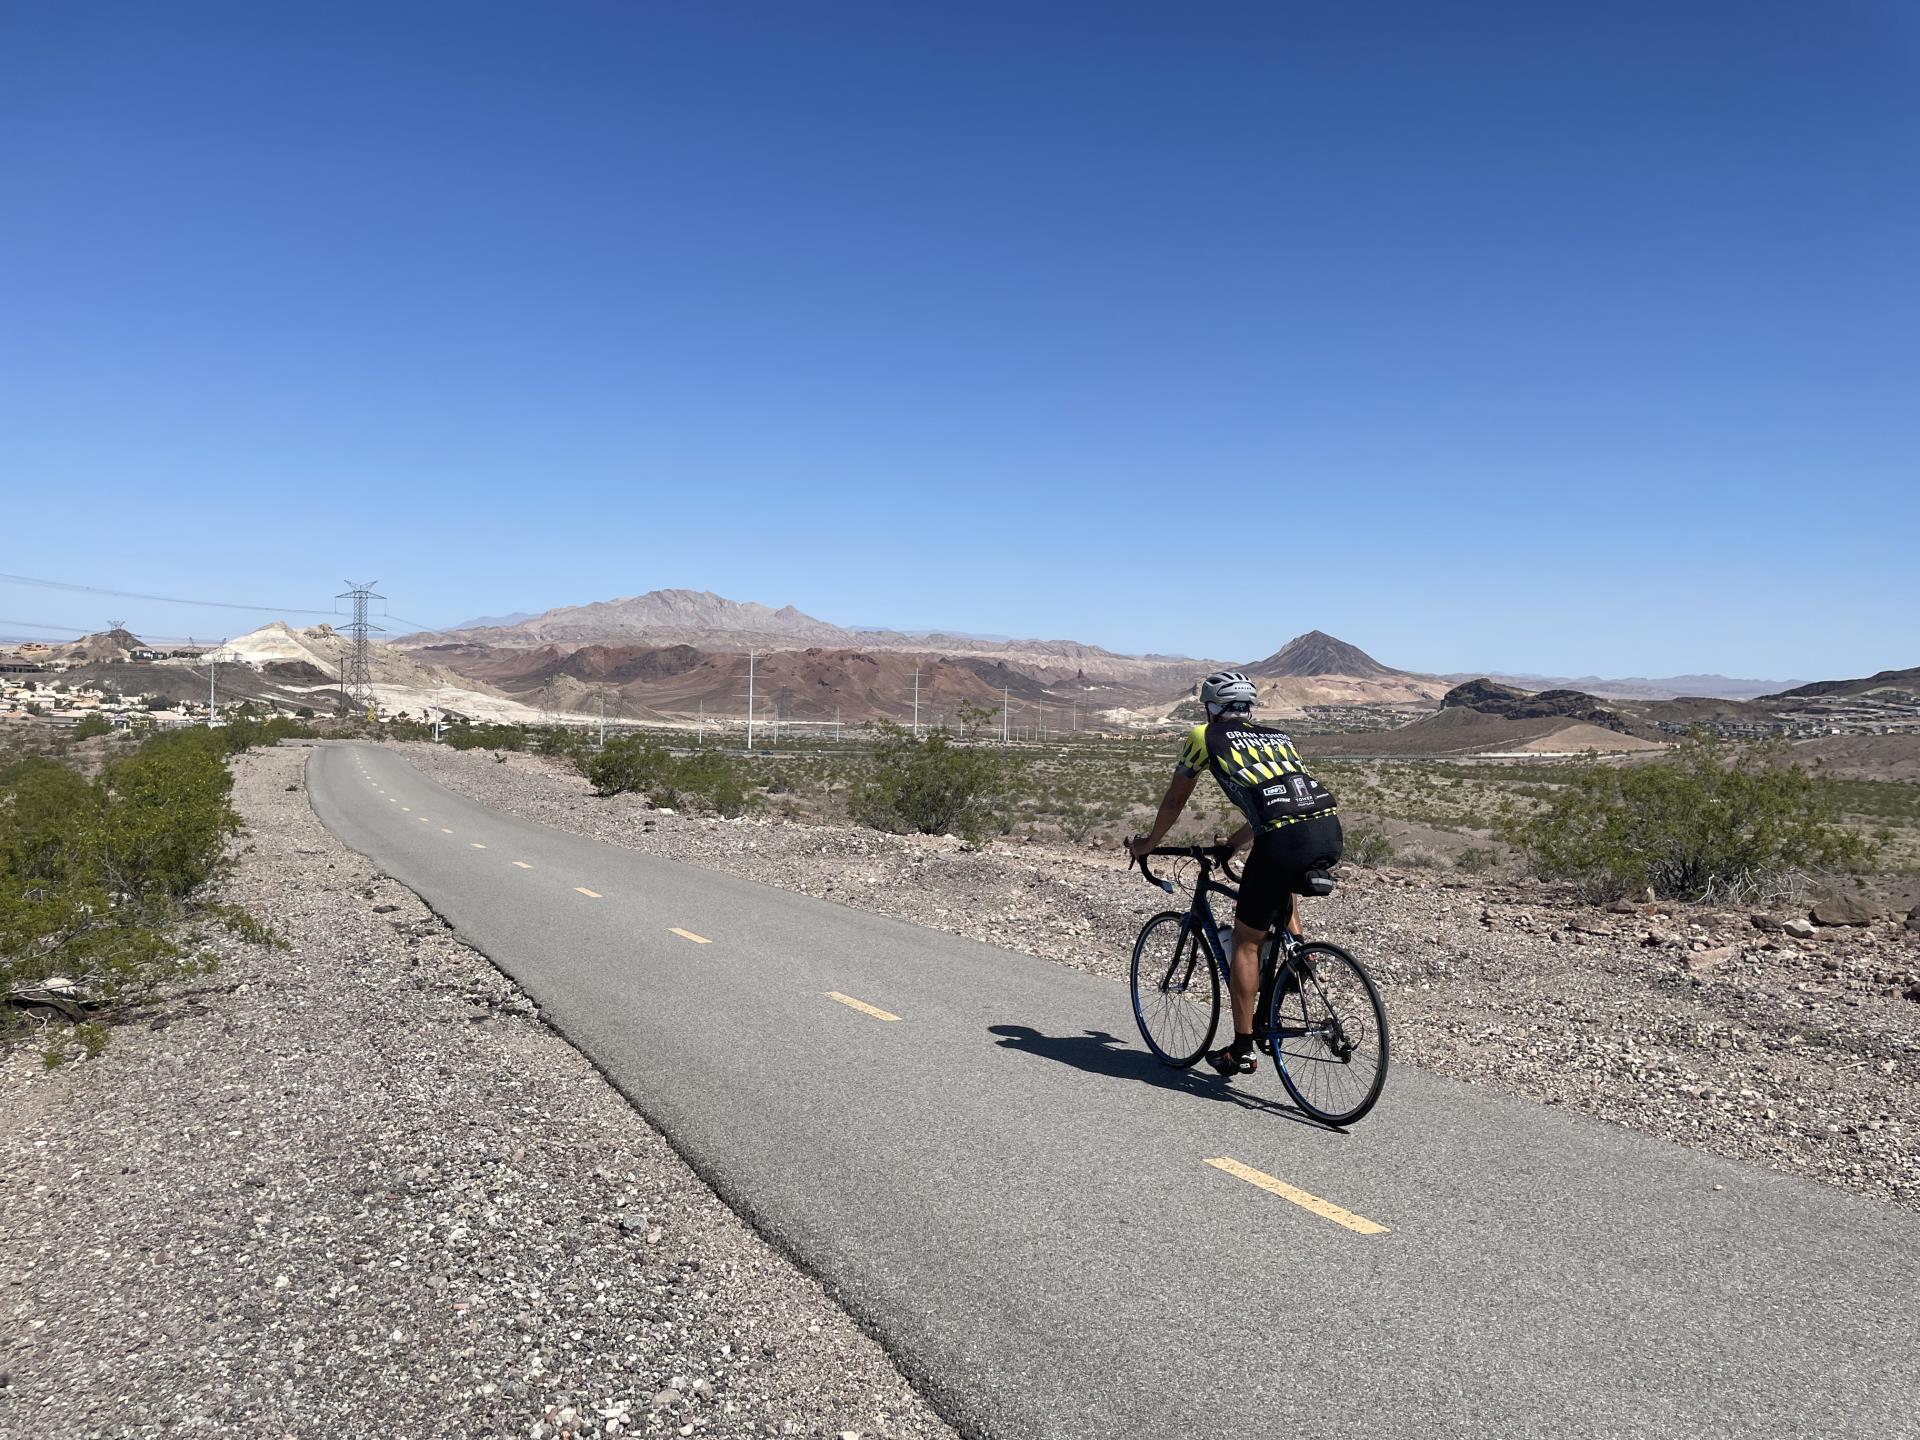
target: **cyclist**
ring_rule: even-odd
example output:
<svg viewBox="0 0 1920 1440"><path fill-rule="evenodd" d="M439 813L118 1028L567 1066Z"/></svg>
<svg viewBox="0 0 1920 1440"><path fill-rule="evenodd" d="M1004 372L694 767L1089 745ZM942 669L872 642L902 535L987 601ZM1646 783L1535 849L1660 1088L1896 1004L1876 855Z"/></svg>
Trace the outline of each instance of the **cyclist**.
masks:
<svg viewBox="0 0 1920 1440"><path fill-rule="evenodd" d="M1205 677L1199 693L1209 719L1191 730L1149 834L1126 842L1135 860L1154 849L1178 820L1203 769L1210 769L1228 798L1248 820L1225 844L1229 853L1252 841L1236 907L1229 992L1235 1033L1232 1044L1206 1055L1207 1062L1222 1075L1254 1072L1253 1029L1259 989L1259 946L1283 913L1293 934L1301 934L1295 894L1306 872L1331 868L1342 853L1342 831L1333 794L1308 774L1287 734L1251 721L1258 690L1242 671L1221 671Z"/></svg>

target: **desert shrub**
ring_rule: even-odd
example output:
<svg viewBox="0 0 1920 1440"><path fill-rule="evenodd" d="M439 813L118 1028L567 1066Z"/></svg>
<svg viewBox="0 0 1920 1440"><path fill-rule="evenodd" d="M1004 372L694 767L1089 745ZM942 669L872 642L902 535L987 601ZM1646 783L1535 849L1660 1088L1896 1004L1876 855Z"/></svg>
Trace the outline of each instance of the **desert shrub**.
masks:
<svg viewBox="0 0 1920 1440"><path fill-rule="evenodd" d="M374 726L369 737L377 740L412 741L431 741L434 737L434 727L430 721L413 719L404 715L396 715Z"/></svg>
<svg viewBox="0 0 1920 1440"><path fill-rule="evenodd" d="M556 725L544 728L533 738L534 747L540 755L552 757L577 755L585 748L586 737L584 732L569 727Z"/></svg>
<svg viewBox="0 0 1920 1440"><path fill-rule="evenodd" d="M599 751L581 756L577 763L601 795L639 792L656 806L677 807L684 805L730 817L740 815L760 802L749 786L749 774L742 763L718 751L702 750L680 757L635 735L611 740Z"/></svg>
<svg viewBox="0 0 1920 1440"><path fill-rule="evenodd" d="M1390 863L1395 857L1395 848L1391 841L1383 832L1366 825L1350 825L1345 828L1343 857L1346 862L1365 867L1376 867Z"/></svg>
<svg viewBox="0 0 1920 1440"><path fill-rule="evenodd" d="M522 751L526 745L526 733L523 727L514 725L486 723L482 724L456 724L445 732L443 740L448 746L460 750L481 748L499 751Z"/></svg>
<svg viewBox="0 0 1920 1440"><path fill-rule="evenodd" d="M623 736L609 741L600 751L581 754L576 762L599 794L608 796L638 791L664 805L673 802L657 799L660 791L671 788L668 777L673 757L662 747L651 744L637 736Z"/></svg>
<svg viewBox="0 0 1920 1440"><path fill-rule="evenodd" d="M68 733L74 739L87 739L110 734L113 728L106 716L95 713L82 718Z"/></svg>
<svg viewBox="0 0 1920 1440"><path fill-rule="evenodd" d="M175 732L177 734L215 737L211 742L220 753L236 754L257 746L268 746L289 738L313 738L316 733L313 728L294 718L276 715L264 719L248 716L230 720L228 724L215 730L203 729Z"/></svg>
<svg viewBox="0 0 1920 1440"><path fill-rule="evenodd" d="M874 725L875 738L868 762L849 788L848 807L853 819L883 831L935 834L955 833L974 841L1004 827L1010 812L1015 776L1014 764L995 748L958 743L943 726L918 739L902 726L881 720Z"/></svg>
<svg viewBox="0 0 1920 1440"><path fill-rule="evenodd" d="M1569 881L1587 898L1604 899L1649 890L1656 896L1675 899L1748 898L1789 893L1809 874L1857 873L1871 867L1872 844L1839 824L1839 802L1831 785L1788 761L1783 745L1766 745L1737 756L1718 740L1697 731L1668 756L1648 764L1618 768L1591 764L1559 788L1536 814L1509 824L1506 838L1521 847L1538 877Z"/></svg>
<svg viewBox="0 0 1920 1440"><path fill-rule="evenodd" d="M1454 864L1457 869L1468 874L1482 874L1496 867L1498 860L1498 853L1491 847L1477 846L1468 848L1455 857Z"/></svg>
<svg viewBox="0 0 1920 1440"><path fill-rule="evenodd" d="M674 761L671 770L671 779L683 802L691 802L695 807L728 817L741 815L758 803L759 797L749 790L747 774L743 766L728 756L716 751L698 751Z"/></svg>
<svg viewBox="0 0 1920 1440"><path fill-rule="evenodd" d="M240 825L229 803L231 780L224 761L231 752L275 733L277 721L217 729L193 729L155 735L105 766L94 781L46 760L27 760L0 772L0 1000L40 992L54 976L71 983L59 992L108 1016L118 1004L161 983L203 973L214 964L200 949L201 926L217 922L257 940L267 933L249 915L204 899L205 888L224 866L227 842ZM94 1053L105 1037L95 1020L79 1020L47 1054ZM18 1026L27 1011L0 1004L0 1027Z"/></svg>

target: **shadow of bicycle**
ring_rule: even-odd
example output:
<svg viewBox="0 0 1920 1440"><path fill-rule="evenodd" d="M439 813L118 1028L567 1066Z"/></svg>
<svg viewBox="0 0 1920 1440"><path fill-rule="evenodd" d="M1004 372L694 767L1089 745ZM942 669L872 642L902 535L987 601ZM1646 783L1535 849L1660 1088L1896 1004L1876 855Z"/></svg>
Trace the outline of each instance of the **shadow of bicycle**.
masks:
<svg viewBox="0 0 1920 1440"><path fill-rule="evenodd" d="M1131 1047L1107 1031L1089 1030L1080 1035L1049 1036L1027 1025L1009 1023L987 1026L999 1046L1055 1061L1094 1075L1139 1082L1211 1102L1224 1102L1324 1131L1329 1129L1292 1106L1247 1093L1228 1084L1224 1078L1194 1069L1179 1070L1164 1065L1147 1052ZM1260 1057L1263 1068L1273 1063L1266 1057Z"/></svg>

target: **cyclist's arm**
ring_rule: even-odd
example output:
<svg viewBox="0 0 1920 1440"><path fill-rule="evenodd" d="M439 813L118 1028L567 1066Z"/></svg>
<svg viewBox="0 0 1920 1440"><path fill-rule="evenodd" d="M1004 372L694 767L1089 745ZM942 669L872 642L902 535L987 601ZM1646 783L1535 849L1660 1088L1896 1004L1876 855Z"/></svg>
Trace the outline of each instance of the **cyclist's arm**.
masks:
<svg viewBox="0 0 1920 1440"><path fill-rule="evenodd" d="M1250 822L1245 823L1230 836L1224 843L1229 850L1236 852L1248 845L1253 837L1253 828Z"/></svg>
<svg viewBox="0 0 1920 1440"><path fill-rule="evenodd" d="M1129 847L1136 858L1159 845L1178 820L1197 782L1198 777L1176 772L1170 782L1149 833L1130 842Z"/></svg>

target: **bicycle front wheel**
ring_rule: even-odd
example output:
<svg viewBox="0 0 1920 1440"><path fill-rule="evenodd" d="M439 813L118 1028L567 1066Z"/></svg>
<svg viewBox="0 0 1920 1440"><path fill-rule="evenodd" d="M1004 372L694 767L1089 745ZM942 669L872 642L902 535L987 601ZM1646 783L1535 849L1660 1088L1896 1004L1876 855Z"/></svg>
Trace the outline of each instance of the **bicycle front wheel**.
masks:
<svg viewBox="0 0 1920 1440"><path fill-rule="evenodd" d="M1188 914L1168 911L1155 916L1145 924L1136 942L1132 962L1132 1001L1139 1029L1150 1050L1167 1066L1187 1068L1202 1057L1215 1032L1220 1014L1219 978L1210 953Z"/></svg>
<svg viewBox="0 0 1920 1440"><path fill-rule="evenodd" d="M1282 970L1273 991L1269 1021L1277 1067L1286 1090L1299 1108L1324 1124L1339 1126L1356 1122L1373 1107L1382 1092L1387 1070L1389 1042L1386 1016L1376 988L1361 963L1337 946L1317 942L1304 945Z"/></svg>

